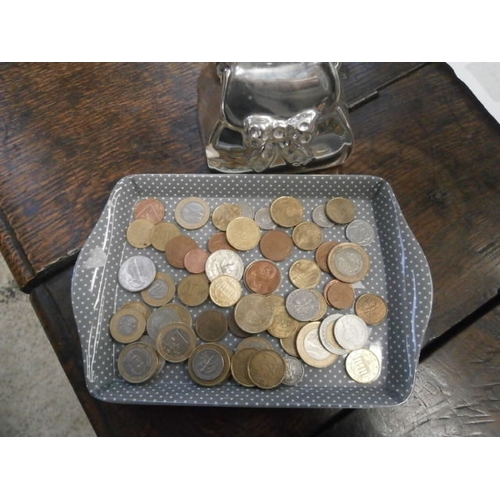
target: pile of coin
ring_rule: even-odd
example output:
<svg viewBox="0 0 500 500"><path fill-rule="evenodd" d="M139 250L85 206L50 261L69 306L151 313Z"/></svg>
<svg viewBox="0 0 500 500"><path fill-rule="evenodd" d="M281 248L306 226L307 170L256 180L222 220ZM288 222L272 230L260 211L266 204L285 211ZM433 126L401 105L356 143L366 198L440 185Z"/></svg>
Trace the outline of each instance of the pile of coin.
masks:
<svg viewBox="0 0 500 500"><path fill-rule="evenodd" d="M209 205L199 197L184 198L174 209L175 223L164 221L166 211L162 202L154 197L140 200L134 208L133 219L126 231L126 240L135 248L142 249L150 245L164 254L165 262L174 269L184 269L186 275L176 283L171 275L157 271L154 261L143 255L135 255L125 260L120 267L118 281L125 290L139 293L142 300L125 304L110 319L110 333L115 341L128 345L119 353L119 374L131 383L141 383L157 376L166 362L179 363L186 361L191 379L202 386L214 386L232 378L242 386L266 389L299 383L304 375L304 364L317 368L325 368L344 356L346 373L358 383L371 383L379 377L381 369L379 358L367 348L371 326L381 323L387 317L387 305L383 298L367 292L356 299L353 284L362 280L370 270L371 261L365 248L374 241L375 232L367 222L356 218L356 208L351 200L336 196L313 210L311 221L305 219L305 210L300 200L291 196L281 196L255 212L247 204L221 203L210 213ZM210 221L217 231L207 242L207 250L200 247L193 237L180 229L197 230ZM336 224L345 225L346 242L324 241L323 229ZM287 276L283 276L278 264L289 258L294 247L311 254L310 258L299 258L289 266ZM236 336L244 338L233 352L222 342L229 330ZM257 247L263 257L245 265L242 254ZM283 280L287 278L294 288L285 298L278 293ZM194 319L189 309L211 302L218 307L199 312ZM267 333L278 340L284 352L278 352L268 340L256 334ZM321 292L318 288L325 272L332 278ZM329 307L344 313L327 314ZM216 308L228 308L227 315ZM175 297L181 304L172 303Z"/></svg>

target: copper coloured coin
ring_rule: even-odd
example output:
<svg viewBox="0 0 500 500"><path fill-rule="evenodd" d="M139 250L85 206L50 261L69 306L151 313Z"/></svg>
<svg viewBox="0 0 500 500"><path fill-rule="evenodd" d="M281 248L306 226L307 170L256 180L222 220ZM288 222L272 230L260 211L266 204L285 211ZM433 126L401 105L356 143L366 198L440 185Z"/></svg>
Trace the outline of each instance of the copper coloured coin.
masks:
<svg viewBox="0 0 500 500"><path fill-rule="evenodd" d="M207 260L210 255L210 253L200 248L193 248L187 252L184 258L184 266L189 273L197 274L205 272L205 264Z"/></svg>
<svg viewBox="0 0 500 500"><path fill-rule="evenodd" d="M162 202L155 198L146 198L138 201L134 208L134 219L144 219L156 224L162 221L165 215L165 208Z"/></svg>
<svg viewBox="0 0 500 500"><path fill-rule="evenodd" d="M339 243L332 241L328 241L323 243L316 249L315 256L316 263L317 263L321 270L328 273L329 272L328 263L328 255L331 250Z"/></svg>
<svg viewBox="0 0 500 500"><path fill-rule="evenodd" d="M355 297L354 288L350 284L342 282L338 280L332 280L328 285L328 287L325 292L325 297L327 301L330 305L336 309L347 309L351 307L354 303Z"/></svg>
<svg viewBox="0 0 500 500"><path fill-rule="evenodd" d="M250 291L263 295L269 295L278 289L281 283L281 273L277 265L270 261L264 260L259 260L253 262L246 267L244 278L246 286L248 287Z"/></svg>
<svg viewBox="0 0 500 500"><path fill-rule="evenodd" d="M276 229L267 232L261 237L259 245L260 250L263 256L270 260L277 262L283 261L289 257L293 248L293 241L289 234L284 231Z"/></svg>
<svg viewBox="0 0 500 500"><path fill-rule="evenodd" d="M165 250L165 254L167 262L174 267L179 268L185 268L184 261L185 256L189 251L199 247L195 240L188 236L184 235L180 235L171 239L166 243Z"/></svg>
<svg viewBox="0 0 500 500"><path fill-rule="evenodd" d="M226 233L221 231L215 234L209 239L208 244L208 250L212 253L218 250L224 249L229 250L236 250L227 240Z"/></svg>

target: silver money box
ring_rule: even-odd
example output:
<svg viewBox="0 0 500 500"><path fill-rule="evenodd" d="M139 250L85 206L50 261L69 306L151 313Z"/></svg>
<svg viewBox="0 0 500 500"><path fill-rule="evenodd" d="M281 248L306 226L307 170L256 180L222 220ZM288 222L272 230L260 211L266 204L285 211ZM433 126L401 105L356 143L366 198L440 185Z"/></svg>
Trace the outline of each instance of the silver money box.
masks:
<svg viewBox="0 0 500 500"><path fill-rule="evenodd" d="M220 172L229 173L276 171L309 171L338 166L345 162L352 150L353 136L348 117L348 109L343 96L339 75L339 63L292 62L288 63L208 63L203 67L198 80L198 125L209 168Z"/></svg>

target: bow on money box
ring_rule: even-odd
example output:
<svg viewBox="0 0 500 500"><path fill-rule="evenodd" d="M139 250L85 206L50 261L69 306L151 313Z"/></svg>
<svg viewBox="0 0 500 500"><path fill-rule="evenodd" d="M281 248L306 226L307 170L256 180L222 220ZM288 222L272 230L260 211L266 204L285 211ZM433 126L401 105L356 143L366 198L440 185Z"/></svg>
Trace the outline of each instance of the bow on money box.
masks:
<svg viewBox="0 0 500 500"><path fill-rule="evenodd" d="M222 172L261 172L287 169L308 171L342 165L351 153L353 142L353 137L348 118L348 110L343 98L338 71L339 63L209 63L203 68L198 81L198 124L209 168Z"/></svg>

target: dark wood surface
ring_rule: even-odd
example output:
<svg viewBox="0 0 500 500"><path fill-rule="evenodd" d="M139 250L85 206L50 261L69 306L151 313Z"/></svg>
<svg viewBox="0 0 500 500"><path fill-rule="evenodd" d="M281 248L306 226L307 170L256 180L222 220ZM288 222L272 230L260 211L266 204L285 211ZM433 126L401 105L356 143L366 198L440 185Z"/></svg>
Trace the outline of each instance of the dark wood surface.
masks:
<svg viewBox="0 0 500 500"><path fill-rule="evenodd" d="M146 172L207 172L196 125L196 80L200 64L78 64L51 65L0 65L0 128L3 142L0 148L0 224L1 248L20 286L31 293L31 301L74 388L98 435L345 435L362 433L353 424L362 414L375 421L380 411L288 410L169 407L114 405L97 401L86 392L80 346L69 295L73 260L100 215L112 187L124 174ZM500 223L500 128L445 64L394 63L346 64L341 72L347 99L352 106L351 121L355 139L354 153L343 167L344 173L380 175L391 184L406 218L429 261L434 283L434 302L416 393L437 373L423 368L437 356L447 352L455 361L449 373L450 384L457 383L462 390L474 372L471 368L461 377L452 371L472 361L455 346L473 344L476 334L464 335L459 326L481 329L485 305L496 303L500 286L500 244L497 236ZM444 427L433 409L441 400L424 394L422 402L430 408L417 427L408 412L387 411L383 417L386 435L447 434L477 435L476 424ZM498 426L496 398L464 398L463 404L492 417L482 433L494 435ZM480 373L497 365L498 344L488 343L492 365L477 364ZM499 316L489 310L485 318L492 333ZM390 423L403 418L409 425ZM450 409L449 418L459 418Z"/></svg>

